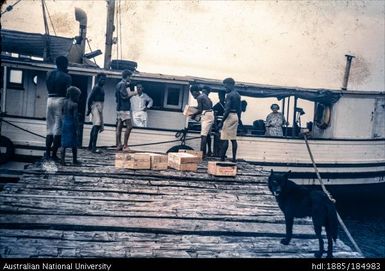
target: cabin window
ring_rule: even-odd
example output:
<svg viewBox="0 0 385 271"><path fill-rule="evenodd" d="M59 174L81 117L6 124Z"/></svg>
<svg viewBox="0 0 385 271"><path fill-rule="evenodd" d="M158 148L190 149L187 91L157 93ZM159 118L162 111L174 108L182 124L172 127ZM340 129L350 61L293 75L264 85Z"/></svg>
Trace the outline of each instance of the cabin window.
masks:
<svg viewBox="0 0 385 271"><path fill-rule="evenodd" d="M23 71L21 70L14 69L10 69L8 74L7 87L9 88L18 89L22 89L24 88L23 83Z"/></svg>
<svg viewBox="0 0 385 271"><path fill-rule="evenodd" d="M183 90L182 86L167 86L166 88L164 100L164 108L177 109L181 109L182 105L182 102Z"/></svg>
<svg viewBox="0 0 385 271"><path fill-rule="evenodd" d="M152 82L138 82L143 85L144 90L144 94L145 93L150 97L153 99L153 104L152 109L158 109L158 110L163 108L164 93L165 89L165 84L158 83Z"/></svg>

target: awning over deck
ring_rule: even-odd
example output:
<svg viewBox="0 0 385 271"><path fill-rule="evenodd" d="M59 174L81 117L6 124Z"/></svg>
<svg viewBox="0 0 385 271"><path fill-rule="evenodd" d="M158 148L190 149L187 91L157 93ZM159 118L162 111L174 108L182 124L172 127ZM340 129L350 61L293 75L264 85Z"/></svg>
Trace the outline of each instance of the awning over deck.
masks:
<svg viewBox="0 0 385 271"><path fill-rule="evenodd" d="M44 57L44 51L48 43L49 49L49 53L52 60L57 59L55 58L62 55L67 57L70 51L74 39L56 36L37 34L39 33L31 33L9 30L1 29L1 39L2 51L24 55L40 57Z"/></svg>
<svg viewBox="0 0 385 271"><path fill-rule="evenodd" d="M325 89L315 89L292 87L284 87L267 85L257 84L248 84L242 83L240 84L236 84L235 88L240 94L240 95L249 97L262 98L276 97L280 100L286 97L292 96L310 101L319 102L327 105L336 103L342 95L342 92ZM192 82L201 85L205 85L210 87L216 91L224 91L225 89L221 81L212 80L206 79L194 79Z"/></svg>

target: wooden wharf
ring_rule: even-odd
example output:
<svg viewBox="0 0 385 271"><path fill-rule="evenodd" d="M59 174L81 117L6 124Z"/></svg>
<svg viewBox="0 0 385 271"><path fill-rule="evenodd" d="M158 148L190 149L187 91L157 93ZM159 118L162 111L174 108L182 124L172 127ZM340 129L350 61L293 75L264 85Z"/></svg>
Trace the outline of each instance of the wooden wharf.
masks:
<svg viewBox="0 0 385 271"><path fill-rule="evenodd" d="M114 166L114 150L106 150L101 154L92 154L85 150L79 150L82 166L59 166L51 162L39 162L19 171L20 178L17 182L5 184L0 192L0 258L17 258L62 257L66 258L109 257L222 258L263 258L268 257L291 258L311 258L319 246L313 230L311 219L295 219L292 242L287 247L279 243L285 232L284 217L267 186L267 173L257 166L242 162L238 162L238 174L235 178L215 177L207 175L207 161L200 164L197 172L183 172L170 169L163 171L117 169ZM334 256L341 258L363 257L358 253L353 251L349 246L338 240L334 247Z"/></svg>

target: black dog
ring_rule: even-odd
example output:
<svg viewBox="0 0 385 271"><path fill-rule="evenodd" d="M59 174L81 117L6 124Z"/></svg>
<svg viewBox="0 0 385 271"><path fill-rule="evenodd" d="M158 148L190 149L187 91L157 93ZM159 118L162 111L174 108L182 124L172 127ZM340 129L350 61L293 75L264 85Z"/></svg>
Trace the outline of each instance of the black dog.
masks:
<svg viewBox="0 0 385 271"><path fill-rule="evenodd" d="M333 243L332 238L335 242L337 240L338 223L336 210L334 204L323 191L311 191L304 187L298 185L288 179L288 176L291 171L287 173L276 173L272 170L268 180L268 185L270 190L276 198L277 201L280 208L284 213L286 226L286 237L281 240L281 244L288 245L292 236L292 230L294 217L304 217L311 216L313 222L315 233L319 241L319 251L315 253L315 257L321 258L324 251L324 243L321 234L323 225L325 227L328 241L327 257L332 259Z"/></svg>

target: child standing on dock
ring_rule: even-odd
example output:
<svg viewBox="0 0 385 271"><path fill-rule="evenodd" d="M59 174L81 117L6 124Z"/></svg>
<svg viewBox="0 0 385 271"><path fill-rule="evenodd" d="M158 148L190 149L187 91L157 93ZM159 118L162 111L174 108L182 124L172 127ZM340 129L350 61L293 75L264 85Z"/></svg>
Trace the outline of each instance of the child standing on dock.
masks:
<svg viewBox="0 0 385 271"><path fill-rule="evenodd" d="M62 132L61 143L62 147L61 154L61 164L65 166L65 152L66 148L72 148L73 158L73 165L79 165L80 163L77 159L77 145L78 111L78 103L81 92L77 87L72 86L67 89L67 97L64 102L63 109L63 117Z"/></svg>

